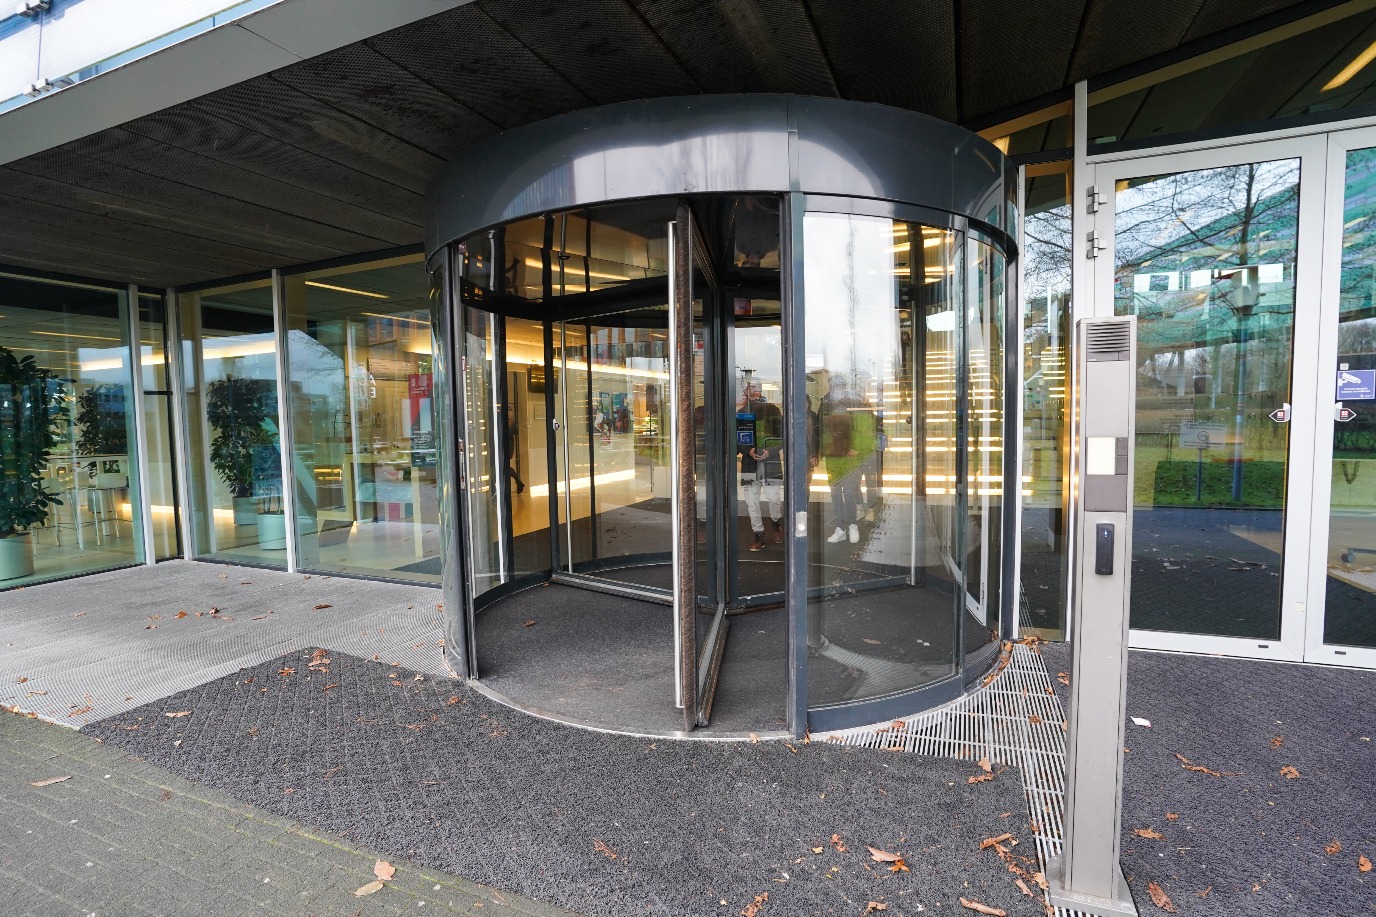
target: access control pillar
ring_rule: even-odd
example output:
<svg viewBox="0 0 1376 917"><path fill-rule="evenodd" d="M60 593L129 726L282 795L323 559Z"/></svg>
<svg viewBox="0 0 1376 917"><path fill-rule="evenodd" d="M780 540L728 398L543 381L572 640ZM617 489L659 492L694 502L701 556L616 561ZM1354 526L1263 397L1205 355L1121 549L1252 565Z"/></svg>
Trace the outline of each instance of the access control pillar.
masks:
<svg viewBox="0 0 1376 917"><path fill-rule="evenodd" d="M1067 777L1063 852L1048 865L1049 903L1086 915L1138 915L1119 863L1125 718L1126 667L1128 655L1136 357L1136 319L1130 316L1086 319L1077 322L1077 510L1070 697L1067 742Z"/></svg>

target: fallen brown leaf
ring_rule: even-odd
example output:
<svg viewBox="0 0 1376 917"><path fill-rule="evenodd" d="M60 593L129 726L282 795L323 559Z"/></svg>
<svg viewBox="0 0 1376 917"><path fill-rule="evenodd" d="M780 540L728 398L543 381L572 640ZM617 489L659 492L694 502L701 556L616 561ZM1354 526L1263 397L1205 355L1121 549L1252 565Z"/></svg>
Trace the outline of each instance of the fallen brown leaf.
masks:
<svg viewBox="0 0 1376 917"><path fill-rule="evenodd" d="M1034 882L1044 891L1049 889L1049 884L1042 872L1035 872L1032 877Z"/></svg>
<svg viewBox="0 0 1376 917"><path fill-rule="evenodd" d="M174 617L177 619L181 619L188 616L188 612L182 610L177 613Z"/></svg>
<svg viewBox="0 0 1376 917"><path fill-rule="evenodd" d="M32 787L43 787L66 781L72 778L68 775L66 776L55 777L29 783Z"/></svg>
<svg viewBox="0 0 1376 917"><path fill-rule="evenodd" d="M1030 723L1034 725L1039 724L1043 722L1042 718L1036 714L1030 714L1028 718Z"/></svg>
<svg viewBox="0 0 1376 917"><path fill-rule="evenodd" d="M1177 813L1169 812L1165 814L1165 818L1169 821L1175 821L1179 819L1179 815Z"/></svg>
<svg viewBox="0 0 1376 917"><path fill-rule="evenodd" d="M977 766L981 768L986 773L992 773L992 765L986 755L977 762Z"/></svg>
<svg viewBox="0 0 1376 917"><path fill-rule="evenodd" d="M617 859L618 855L604 842L599 839L593 838L593 847L595 851L600 853L608 859L613 860Z"/></svg>
<svg viewBox="0 0 1376 917"><path fill-rule="evenodd" d="M1000 843L1013 839L1014 836L1010 833L1005 833L995 837L985 838L980 844L980 849L983 850Z"/></svg>
<svg viewBox="0 0 1376 917"><path fill-rule="evenodd" d="M1340 841L1335 839L1325 846L1324 850L1326 854L1332 856L1342 851L1343 847Z"/></svg>
<svg viewBox="0 0 1376 917"><path fill-rule="evenodd" d="M989 906L979 902L960 897L959 902L961 906L969 910L992 917L1006 917L1007 912L1001 909Z"/></svg>
<svg viewBox="0 0 1376 917"><path fill-rule="evenodd" d="M1271 741L1270 744L1272 748L1281 748L1284 744L1284 738L1281 736L1274 736Z"/></svg>
<svg viewBox="0 0 1376 917"><path fill-rule="evenodd" d="M1157 907L1170 913L1176 913L1177 911L1171 900L1161 887L1153 881L1148 881L1148 891L1152 901Z"/></svg>
<svg viewBox="0 0 1376 917"><path fill-rule="evenodd" d="M164 714L165 717L170 718L179 718L188 716L193 712L186 709L186 711L169 712Z"/></svg>
<svg viewBox="0 0 1376 917"><path fill-rule="evenodd" d="M757 917L765 903L768 901L768 892L755 896L754 901L743 909L740 913L741 917Z"/></svg>
<svg viewBox="0 0 1376 917"><path fill-rule="evenodd" d="M322 693L327 693L329 690L334 689L339 687L339 683L332 683L328 684L322 688Z"/></svg>
<svg viewBox="0 0 1376 917"><path fill-rule="evenodd" d="M1359 855L1358 862L1358 868L1360 872L1365 873L1372 871L1372 862L1366 855Z"/></svg>
<svg viewBox="0 0 1376 917"><path fill-rule="evenodd" d="M867 849L870 853L873 861L878 862L891 863L902 859L901 855L881 850L867 845Z"/></svg>
<svg viewBox="0 0 1376 917"><path fill-rule="evenodd" d="M1141 828L1137 829L1134 829L1133 834L1143 838L1152 839L1163 839L1165 836L1151 828Z"/></svg>
<svg viewBox="0 0 1376 917"><path fill-rule="evenodd" d="M994 775L991 772L986 774L975 775L967 778L967 784L973 784L985 782L994 779Z"/></svg>
<svg viewBox="0 0 1376 917"><path fill-rule="evenodd" d="M290 676L295 674L296 670L290 667L285 667L279 671L279 676L285 677Z"/></svg>
<svg viewBox="0 0 1376 917"><path fill-rule="evenodd" d="M313 606L312 610L320 610L327 609L333 607L330 603L321 603Z"/></svg>
<svg viewBox="0 0 1376 917"><path fill-rule="evenodd" d="M1288 765L1280 769L1280 774L1284 776L1288 779L1297 779L1301 777L1300 772L1294 767Z"/></svg>
<svg viewBox="0 0 1376 917"><path fill-rule="evenodd" d="M378 859L376 862L373 870L377 879L384 881L392 879L395 874L395 868L390 862Z"/></svg>
<svg viewBox="0 0 1376 917"><path fill-rule="evenodd" d="M834 833L831 837L830 842L835 849L839 852L846 852L848 848L844 845L842 837L838 834Z"/></svg>
<svg viewBox="0 0 1376 917"><path fill-rule="evenodd" d="M810 848L812 853L821 855L825 851L824 847L819 846Z"/></svg>
<svg viewBox="0 0 1376 917"><path fill-rule="evenodd" d="M1202 899L1207 897L1211 891L1213 887L1212 885L1196 893L1196 896Z"/></svg>
<svg viewBox="0 0 1376 917"><path fill-rule="evenodd" d="M72 709L68 715L72 717L83 715L91 711L92 707L89 705L79 707Z"/></svg>
<svg viewBox="0 0 1376 917"><path fill-rule="evenodd" d="M888 904L874 901L868 901L865 912L866 914L879 911L884 911L888 909Z"/></svg>
<svg viewBox="0 0 1376 917"><path fill-rule="evenodd" d="M529 627L533 626L537 623L533 618L524 622L522 626L525 627Z"/></svg>
<svg viewBox="0 0 1376 917"><path fill-rule="evenodd" d="M353 894L360 897L370 895L380 890L385 887L384 882L379 880L375 880L355 890Z"/></svg>
<svg viewBox="0 0 1376 917"><path fill-rule="evenodd" d="M1015 884L1023 894L1029 897L1035 897L1034 895L1024 881L1020 878L1015 879Z"/></svg>

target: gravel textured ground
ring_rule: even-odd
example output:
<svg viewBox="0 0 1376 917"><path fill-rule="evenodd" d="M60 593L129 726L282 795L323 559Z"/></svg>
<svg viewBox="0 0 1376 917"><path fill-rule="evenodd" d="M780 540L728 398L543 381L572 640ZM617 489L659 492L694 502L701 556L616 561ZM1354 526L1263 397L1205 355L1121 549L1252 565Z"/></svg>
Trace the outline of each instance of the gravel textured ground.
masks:
<svg viewBox="0 0 1376 917"><path fill-rule="evenodd" d="M1154 913L1146 883L1157 882L1182 915L1320 917L1376 913L1376 871L1360 872L1360 856L1376 863L1376 718L1371 701L1376 672L1167 653L1132 652L1129 661L1127 714L1150 721L1151 727L1127 724L1122 863L1143 912ZM1042 648L1050 674L1071 671L1068 648L1063 643ZM1138 830L1160 833L1160 839L1139 835ZM1067 689L1057 681L1064 702Z"/></svg>
<svg viewBox="0 0 1376 917"><path fill-rule="evenodd" d="M884 914L964 913L959 897L1005 909L1009 915L1042 914L1041 901L1023 896L993 850L979 850L982 838L1026 831L1026 809L1016 770L984 783L966 782L977 770L967 763L821 743L658 741L592 732L522 715L454 682L336 653L296 652L94 724L85 731L148 761L341 839L589 915L861 915L885 905ZM908 872L873 861L866 846L903 855ZM1012 853L1031 855L1030 837Z"/></svg>

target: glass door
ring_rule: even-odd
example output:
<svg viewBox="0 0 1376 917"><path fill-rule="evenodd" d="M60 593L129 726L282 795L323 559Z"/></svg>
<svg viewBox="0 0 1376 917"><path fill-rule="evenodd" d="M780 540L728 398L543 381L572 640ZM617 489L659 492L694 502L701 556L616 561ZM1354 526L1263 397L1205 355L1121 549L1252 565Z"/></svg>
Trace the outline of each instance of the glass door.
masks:
<svg viewBox="0 0 1376 917"><path fill-rule="evenodd" d="M1316 397L1315 474L1313 478L1314 533L1309 564L1311 571L1306 659L1348 665L1376 665L1376 306L1372 297L1376 287L1376 130L1361 130L1331 135L1328 160L1322 300L1319 311L1320 339Z"/></svg>
<svg viewBox="0 0 1376 917"><path fill-rule="evenodd" d="M1138 316L1138 342L1131 622L1134 646L1289 659L1302 657L1310 533L1309 498L1316 419L1312 410L1295 409L1314 399L1319 214L1323 142L1303 139L1099 164L1094 175L1101 202L1096 220L1097 237L1110 243L1094 264L1096 312Z"/></svg>

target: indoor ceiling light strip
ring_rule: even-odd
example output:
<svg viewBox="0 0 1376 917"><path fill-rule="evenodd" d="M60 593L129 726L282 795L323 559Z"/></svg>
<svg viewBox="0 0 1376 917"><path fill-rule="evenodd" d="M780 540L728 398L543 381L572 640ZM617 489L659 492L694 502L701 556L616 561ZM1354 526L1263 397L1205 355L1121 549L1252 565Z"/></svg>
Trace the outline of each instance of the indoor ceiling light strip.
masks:
<svg viewBox="0 0 1376 917"><path fill-rule="evenodd" d="M1373 42L1327 83L1321 88L1325 92L1341 87L1348 82L1376 58L1376 42Z"/></svg>
<svg viewBox="0 0 1376 917"><path fill-rule="evenodd" d="M123 343L122 338L112 337L107 337L84 334L35 330L30 333L37 335L51 336L84 340L108 341L119 343Z"/></svg>
<svg viewBox="0 0 1376 917"><path fill-rule="evenodd" d="M389 295L374 292L361 290L314 281L306 280L305 285L347 294L365 297L385 300L389 298Z"/></svg>

